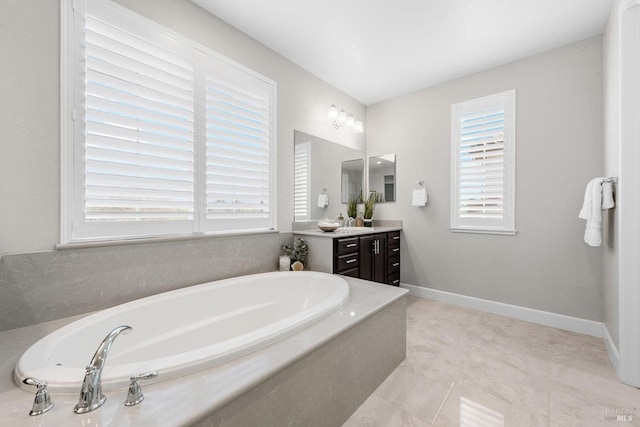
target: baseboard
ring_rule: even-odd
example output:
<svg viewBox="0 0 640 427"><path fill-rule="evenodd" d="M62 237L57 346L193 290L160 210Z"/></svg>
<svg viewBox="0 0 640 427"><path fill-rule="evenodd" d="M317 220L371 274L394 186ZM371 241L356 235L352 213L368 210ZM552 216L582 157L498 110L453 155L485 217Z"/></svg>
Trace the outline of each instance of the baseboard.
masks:
<svg viewBox="0 0 640 427"><path fill-rule="evenodd" d="M600 322L534 309L468 296L402 283L401 287L408 289L410 294L416 296L483 311L543 325L602 338L605 332L604 324Z"/></svg>
<svg viewBox="0 0 640 427"><path fill-rule="evenodd" d="M606 326L603 322L603 336L605 345L608 355L610 361L616 373L619 373L619 358L620 358L618 349L610 334Z"/></svg>

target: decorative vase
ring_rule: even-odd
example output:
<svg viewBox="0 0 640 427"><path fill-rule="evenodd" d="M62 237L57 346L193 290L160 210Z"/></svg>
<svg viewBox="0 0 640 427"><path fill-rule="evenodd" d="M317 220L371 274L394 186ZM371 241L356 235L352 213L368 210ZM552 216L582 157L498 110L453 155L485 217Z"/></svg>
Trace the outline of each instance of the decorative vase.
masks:
<svg viewBox="0 0 640 427"><path fill-rule="evenodd" d="M363 227L363 223L364 221L362 217L356 217L355 220L355 226L358 227Z"/></svg>
<svg viewBox="0 0 640 427"><path fill-rule="evenodd" d="M304 269L304 265L299 261L295 261L291 266L292 270L295 271L301 271Z"/></svg>
<svg viewBox="0 0 640 427"><path fill-rule="evenodd" d="M364 219L364 227L372 227L372 219Z"/></svg>

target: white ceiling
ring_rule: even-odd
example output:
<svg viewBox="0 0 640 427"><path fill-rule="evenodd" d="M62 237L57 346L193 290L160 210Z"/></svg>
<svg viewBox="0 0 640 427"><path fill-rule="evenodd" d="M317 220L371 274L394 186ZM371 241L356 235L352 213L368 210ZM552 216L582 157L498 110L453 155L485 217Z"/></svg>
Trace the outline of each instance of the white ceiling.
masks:
<svg viewBox="0 0 640 427"><path fill-rule="evenodd" d="M327 82L367 105L467 75L601 34L614 0L232 0L191 0L198 5Z"/></svg>

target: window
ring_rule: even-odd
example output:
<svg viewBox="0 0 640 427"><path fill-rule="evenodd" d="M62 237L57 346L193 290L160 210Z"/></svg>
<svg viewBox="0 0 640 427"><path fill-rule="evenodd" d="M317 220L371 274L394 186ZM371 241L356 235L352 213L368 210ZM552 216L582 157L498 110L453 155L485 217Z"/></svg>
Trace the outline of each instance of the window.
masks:
<svg viewBox="0 0 640 427"><path fill-rule="evenodd" d="M515 123L515 90L505 92L452 105L452 140L451 209L451 231L497 234L515 234Z"/></svg>
<svg viewBox="0 0 640 427"><path fill-rule="evenodd" d="M302 143L295 144L294 163L294 215L296 221L310 220L310 202L311 198L310 193L311 153L311 141L306 141Z"/></svg>
<svg viewBox="0 0 640 427"><path fill-rule="evenodd" d="M66 68L63 72L63 130L63 209L62 242L68 242L177 234L270 229L275 225L275 83L264 77L109 1L88 0L76 1L74 10L68 0L68 35L63 47Z"/></svg>

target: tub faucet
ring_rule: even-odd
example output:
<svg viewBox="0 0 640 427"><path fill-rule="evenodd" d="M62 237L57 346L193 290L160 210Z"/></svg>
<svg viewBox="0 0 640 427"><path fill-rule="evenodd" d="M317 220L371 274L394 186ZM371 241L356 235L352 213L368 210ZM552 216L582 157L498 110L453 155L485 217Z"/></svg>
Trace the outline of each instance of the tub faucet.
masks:
<svg viewBox="0 0 640 427"><path fill-rule="evenodd" d="M127 333L133 329L129 326L124 325L115 328L106 336L99 346L89 364L87 365L78 403L74 408L75 414L83 414L95 410L104 404L107 397L102 394L101 381L101 375L109 352L112 344L116 337L121 333Z"/></svg>

